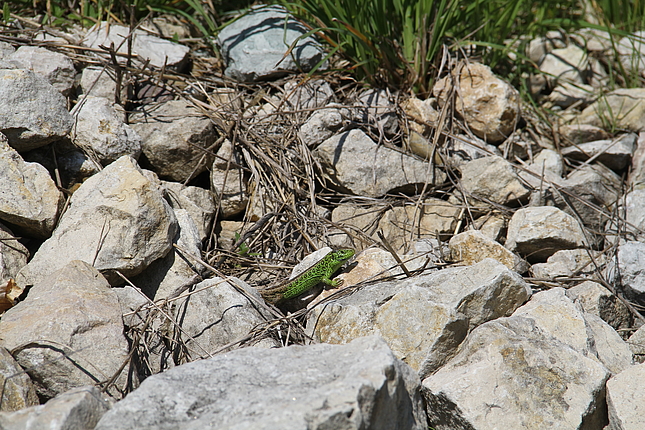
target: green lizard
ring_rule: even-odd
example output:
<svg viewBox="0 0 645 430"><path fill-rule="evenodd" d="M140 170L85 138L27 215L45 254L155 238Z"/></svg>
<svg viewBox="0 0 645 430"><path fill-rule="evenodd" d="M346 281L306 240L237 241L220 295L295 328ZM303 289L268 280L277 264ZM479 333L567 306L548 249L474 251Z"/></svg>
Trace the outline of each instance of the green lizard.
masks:
<svg viewBox="0 0 645 430"><path fill-rule="evenodd" d="M321 282L332 287L338 287L342 284L343 280L332 280L331 278L338 269L356 253L351 249L340 249L329 253L311 267L293 279L274 287L272 287L259 291L262 297L269 303L276 304L284 300L290 299L306 292Z"/></svg>

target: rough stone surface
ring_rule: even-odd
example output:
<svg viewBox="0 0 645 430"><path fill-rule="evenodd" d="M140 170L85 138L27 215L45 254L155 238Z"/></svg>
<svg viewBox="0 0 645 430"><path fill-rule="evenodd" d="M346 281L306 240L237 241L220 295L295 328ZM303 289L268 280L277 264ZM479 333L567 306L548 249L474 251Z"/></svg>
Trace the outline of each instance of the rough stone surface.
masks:
<svg viewBox="0 0 645 430"><path fill-rule="evenodd" d="M144 113L137 113L131 116L131 127L141 136L143 153L154 168L155 172L162 178L180 182L193 177L206 170L212 164L213 156L207 153L206 149L214 150L211 146L215 143L216 133L210 120L202 114L188 102L180 100L173 100L162 104Z"/></svg>
<svg viewBox="0 0 645 430"><path fill-rule="evenodd" d="M579 249L563 250L557 251L547 259L546 263L540 263L534 264L531 268L533 275L538 278L549 279L553 279L559 277L571 277L583 275L590 275L594 273L598 267L604 266L605 260L603 255L595 251L577 248Z"/></svg>
<svg viewBox="0 0 645 430"><path fill-rule="evenodd" d="M349 109L343 109L340 105L330 104L323 108L319 109L314 112L300 128L298 135L301 141L310 147L315 147L328 139L346 123L350 121L351 115Z"/></svg>
<svg viewBox="0 0 645 430"><path fill-rule="evenodd" d="M29 70L15 69L0 69L0 112L11 112L11 115L0 115L0 131L7 136L10 145L20 152L26 151L43 146L67 135L73 124L73 119L67 110L67 103L62 94L44 79Z"/></svg>
<svg viewBox="0 0 645 430"><path fill-rule="evenodd" d="M616 89L615 90L601 98L596 102L584 109L582 113L577 117L577 121L582 124L588 124L607 129L618 129L636 132L645 131L645 103L642 102L645 97L645 88Z"/></svg>
<svg viewBox="0 0 645 430"><path fill-rule="evenodd" d="M490 156L477 159L464 163L460 168L462 176L461 182L464 190L472 196L482 198L497 203L506 205L515 203L519 201L526 200L531 191L522 184L515 170L510 163L501 157Z"/></svg>
<svg viewBox="0 0 645 430"><path fill-rule="evenodd" d="M230 283L234 282L261 301L261 297L241 281L233 279L229 282L225 281L221 278L210 278L197 284L190 290L194 294L173 303L173 312L181 327L172 337L180 340L187 348L187 357L182 357L181 363L201 358L207 358L227 345L240 340L253 331L255 327L267 321L271 317L263 309L259 310L257 305L239 293ZM253 346L272 348L278 347L279 343L271 338L266 338Z"/></svg>
<svg viewBox="0 0 645 430"><path fill-rule="evenodd" d="M645 304L645 243L631 241L624 244L619 245L615 261L612 261L606 271L606 275L609 282L617 282L624 293L627 299L635 301L638 303Z"/></svg>
<svg viewBox="0 0 645 430"><path fill-rule="evenodd" d="M585 246L585 238L581 227L573 217L556 208L548 206L541 207L528 207L517 210L509 222L506 247L511 250L519 253L532 262L544 261L558 250L577 248Z"/></svg>
<svg viewBox="0 0 645 430"><path fill-rule="evenodd" d="M557 428L568 429L584 428L583 423L593 429L601 429L604 423L603 410L604 385L609 376L608 370L596 360L587 357L563 344L538 328L532 319L514 316L485 323L473 330L460 348L459 352L447 365L431 376L423 380L422 386L429 420L428 425L436 430L473 429L481 430Z"/></svg>
<svg viewBox="0 0 645 430"><path fill-rule="evenodd" d="M137 160L141 152L141 138L129 125L125 124L126 118L125 110L121 106L101 97L88 96L81 99L72 112L76 117L76 122L71 134L73 143L96 157L102 164L106 165L126 154Z"/></svg>
<svg viewBox="0 0 645 430"><path fill-rule="evenodd" d="M134 31L132 41L132 53L139 57L141 61L149 60L151 65L158 68L169 67L176 69L181 68L187 59L190 48L174 42L150 35L143 31L138 29ZM82 42L84 46L98 49L101 44L108 47L114 42L114 47L117 52L124 54L128 54L128 44L125 40L130 33L130 28L112 23L100 22L91 28L86 34ZM125 63L125 57L120 57Z"/></svg>
<svg viewBox="0 0 645 430"><path fill-rule="evenodd" d="M104 400L101 392L95 387L83 387L70 390L50 400L43 405L33 407L10 413L0 413L0 427L4 430L61 430L92 429L106 411L110 408L109 403Z"/></svg>
<svg viewBox="0 0 645 430"><path fill-rule="evenodd" d="M217 152L217 156L213 163L211 171L211 190L216 197L220 202L220 208L223 218L226 219L239 214L246 209L249 202L249 197L247 193L247 179L242 169L240 169L229 163L240 163L242 158L240 154L236 151L230 141L227 138Z"/></svg>
<svg viewBox="0 0 645 430"><path fill-rule="evenodd" d="M645 364L631 367L610 379L607 383L607 401L609 416L609 430L640 430L643 426L643 405L645 405L645 391L641 390L645 380Z"/></svg>
<svg viewBox="0 0 645 430"><path fill-rule="evenodd" d="M579 84L585 83L586 79L586 70L589 66L588 57L584 50L574 45L570 45L564 48L555 49L546 55L539 67L543 73L550 75L547 79L552 82L567 82Z"/></svg>
<svg viewBox="0 0 645 430"><path fill-rule="evenodd" d="M314 155L322 165L327 180L335 187L352 194L376 197L398 190L403 190L422 186L426 181L430 184L441 184L445 179L445 174L434 168L432 164L420 161L410 156L386 147L376 145L362 130L352 130L335 136L325 141L314 151Z"/></svg>
<svg viewBox="0 0 645 430"><path fill-rule="evenodd" d="M227 26L218 34L217 42L220 46L222 54L227 65L225 75L241 81L253 81L279 77L290 71L308 72L324 58L324 53L315 40L310 36L301 39L309 30L296 20L288 16L284 8L279 6L264 8L259 8L246 15ZM296 44L290 55L285 55L289 47L297 40ZM285 32L285 18L287 22Z"/></svg>
<svg viewBox="0 0 645 430"><path fill-rule="evenodd" d="M116 78L112 69L106 67L88 66L83 71L81 77L80 84L83 94L87 96L103 97L111 101L115 101L116 87Z"/></svg>
<svg viewBox="0 0 645 430"><path fill-rule="evenodd" d="M0 346L0 386L2 386L2 393L0 399L0 411L5 412L16 411L28 407L38 405L39 403L35 388L31 380L12 356L5 348Z"/></svg>
<svg viewBox="0 0 645 430"><path fill-rule="evenodd" d="M458 82L458 93L455 106L456 113L462 117L474 134L490 143L498 143L506 139L514 131L520 116L520 102L519 92L509 84L494 75L489 67L478 63L470 62L454 69L452 79ZM447 98L452 86L450 77L446 77L437 82L433 89L433 93L438 99L441 106L448 102Z"/></svg>
<svg viewBox="0 0 645 430"><path fill-rule="evenodd" d="M592 281L586 281L567 290L567 296L576 302L580 304L585 312L599 316L601 318L616 330L632 327L632 317L630 312L626 305L621 301L606 288L600 284Z"/></svg>
<svg viewBox="0 0 645 430"><path fill-rule="evenodd" d="M558 130L561 137L561 146L567 146L601 140L605 140L610 138L609 134L601 128L587 124L573 124L569 125L562 125Z"/></svg>
<svg viewBox="0 0 645 430"><path fill-rule="evenodd" d="M139 388L113 407L100 421L95 430L194 428L206 429L332 429L395 428L405 430L426 430L427 426L420 396L418 392L419 379L410 368L395 357L382 340L373 337L358 340L348 345L326 345L298 346L276 349L247 348L181 366L145 380ZM290 372L284 373L285 363L289 363Z"/></svg>
<svg viewBox="0 0 645 430"><path fill-rule="evenodd" d="M528 269L528 264L518 256L507 249L497 242L486 237L479 230L471 230L458 234L452 237L449 242L451 261L460 262L467 265L471 265L488 258L495 259L510 269L520 273L525 273Z"/></svg>
<svg viewBox="0 0 645 430"><path fill-rule="evenodd" d="M10 279L15 278L20 269L26 265L29 256L29 252L26 247L19 242L13 232L6 227L0 224L0 285Z"/></svg>
<svg viewBox="0 0 645 430"><path fill-rule="evenodd" d="M211 229L217 208L213 193L209 190L194 186L185 186L179 183L162 181L167 200L174 209L183 209L188 211L196 226L201 242L209 237L211 233Z"/></svg>
<svg viewBox="0 0 645 430"><path fill-rule="evenodd" d="M0 340L5 348L11 350L18 363L27 370L41 398L49 399L70 389L109 379L128 357L128 344L124 336L121 310L116 295L101 274L88 264L81 261L72 261L60 270L45 278L30 289L27 299L7 311L0 321ZM123 373L118 383L123 385Z"/></svg>
<svg viewBox="0 0 645 430"><path fill-rule="evenodd" d="M632 155L634 153L637 136L633 132L612 140L602 140L584 143L562 149L562 155L575 160L585 161L592 157L609 168L615 171L621 171L630 164Z"/></svg>
<svg viewBox="0 0 645 430"><path fill-rule="evenodd" d="M9 58L25 65L25 68L33 71L38 75L46 79L53 87L64 95L69 95L75 83L76 72L73 62L66 55L43 48L34 46L20 46Z"/></svg>
<svg viewBox="0 0 645 430"><path fill-rule="evenodd" d="M51 235L63 203L63 195L57 188L48 171L41 165L37 163L25 162L19 154L7 143L6 138L0 134L0 193L0 219L17 227L25 234L41 238L45 238Z"/></svg>
<svg viewBox="0 0 645 430"><path fill-rule="evenodd" d="M161 299L168 298L181 288L197 283L201 278L200 274L203 270L202 266L183 254L184 250L196 258L201 258L201 241L195 224L188 212L182 209L174 210L179 229L172 243L181 247L182 251L178 251L174 248L164 257L154 261L142 272L130 280L137 286L149 297L156 301Z"/></svg>
<svg viewBox="0 0 645 430"><path fill-rule="evenodd" d="M84 182L73 195L68 208L51 238L43 243L27 266L22 269L17 278L19 285L31 285L76 259L90 263L104 274L109 281L116 285L125 282L114 272L119 271L126 277L138 274L153 261L166 255L171 248L177 229L177 222L172 210L163 198L157 186L145 177L142 171L130 157L124 156Z"/></svg>
<svg viewBox="0 0 645 430"><path fill-rule="evenodd" d="M73 389L49 400L46 404L32 407L11 413L0 413L0 427L4 430L60 430L93 429L101 417L109 408L109 403L103 399L103 394L95 387L90 386Z"/></svg>

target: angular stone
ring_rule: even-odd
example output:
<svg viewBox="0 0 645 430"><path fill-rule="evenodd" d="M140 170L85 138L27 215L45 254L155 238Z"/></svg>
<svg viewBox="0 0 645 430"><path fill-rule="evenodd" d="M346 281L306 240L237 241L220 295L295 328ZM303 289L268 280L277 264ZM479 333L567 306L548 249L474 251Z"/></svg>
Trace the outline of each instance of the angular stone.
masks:
<svg viewBox="0 0 645 430"><path fill-rule="evenodd" d="M467 125L474 134L490 143L498 143L503 141L514 131L520 116L520 101L519 92L509 84L494 75L488 66L472 62L464 62L454 69L451 77L443 78L436 83L433 89L433 93L438 99L440 106L450 102L446 99L452 90L452 82L457 82L458 88L458 95L455 99L455 109L457 114L464 118Z"/></svg>
<svg viewBox="0 0 645 430"><path fill-rule="evenodd" d="M137 159L141 153L141 138L126 122L126 113L122 107L102 97L87 96L81 99L72 112L76 117L75 126L72 131L72 140L74 144L96 157L103 165L107 165L125 154Z"/></svg>
<svg viewBox="0 0 645 430"><path fill-rule="evenodd" d="M410 156L386 147L376 145L363 131L356 129L335 136L325 141L314 151L314 155L322 165L326 179L333 186L343 191L351 194L374 197L378 197L390 192L414 190L423 186L426 182L430 185L442 184L446 177L445 173L433 167L433 165L416 159Z"/></svg>
<svg viewBox="0 0 645 430"><path fill-rule="evenodd" d="M645 264L645 243L630 241L618 246L616 261L612 261L606 270L606 274L608 282L617 284L624 294L627 299L634 301L640 304L645 304L645 272L643 268Z"/></svg>
<svg viewBox="0 0 645 430"><path fill-rule="evenodd" d="M633 132L612 140L602 140L589 142L565 148L561 150L562 155L575 160L585 161L592 157L609 168L615 171L621 171L630 164L632 156L634 152L637 136Z"/></svg>
<svg viewBox="0 0 645 430"><path fill-rule="evenodd" d="M16 360L28 373L35 385L40 398L49 399L72 388L107 380L115 374L128 356L128 344L124 336L121 310L116 296L104 278L90 265L81 261L72 261L31 288L27 298L6 312L0 322L0 337L5 348L11 350ZM126 375L122 373L117 384L123 389Z"/></svg>
<svg viewBox="0 0 645 430"><path fill-rule="evenodd" d="M525 256L531 262L544 261L558 250L577 248L585 246L585 237L581 227L573 217L554 207L543 206L541 207L530 207L518 209L510 220L508 228L506 247L511 250Z"/></svg>
<svg viewBox="0 0 645 430"><path fill-rule="evenodd" d="M553 82L567 82L579 84L585 83L586 72L589 66L588 57L584 50L574 45L570 45L561 49L555 49L545 56L539 67L542 72L549 75L547 79Z"/></svg>
<svg viewBox="0 0 645 430"><path fill-rule="evenodd" d="M174 100L163 103L144 113L138 112L130 116L131 127L141 137L143 153L161 178L181 182L194 177L204 171L211 165L213 158L212 154L208 152L216 149L211 147L215 142L217 134L210 120L199 112L192 104L181 100Z"/></svg>
<svg viewBox="0 0 645 430"><path fill-rule="evenodd" d="M473 265L487 258L491 258L503 264L510 269L520 273L525 273L528 269L528 264L518 256L507 249L497 242L486 237L479 230L471 230L452 236L449 242L451 261L460 262L466 265Z"/></svg>
<svg viewBox="0 0 645 430"><path fill-rule="evenodd" d="M20 152L26 151L40 147L67 135L73 124L73 119L67 110L67 102L60 92L59 92L46 81L31 71L18 69L0 69L0 112L11 112L12 115L0 115L0 131L6 135L10 145Z"/></svg>
<svg viewBox="0 0 645 430"><path fill-rule="evenodd" d="M310 147L315 147L331 137L337 131L341 128L344 123L348 123L351 119L351 112L347 109L343 109L342 105L330 104L323 108L319 109L315 111L300 128L298 132L298 136L300 140Z"/></svg>
<svg viewBox="0 0 645 430"><path fill-rule="evenodd" d="M0 413L0 427L4 430L38 430L42 429L53 430L92 429L98 422L100 418L110 407L109 403L104 399L102 394L94 385L70 390L50 400L44 405L35 406L11 413Z"/></svg>
<svg viewBox="0 0 645 430"><path fill-rule="evenodd" d="M133 33L131 46L133 54L137 56L143 61L149 60L150 64L155 67L160 69L165 67L169 67L175 69L180 69L187 60L190 49L180 44L154 36L150 35L142 30L136 29ZM100 45L108 47L113 43L116 51L122 54L128 54L129 45L126 39L131 33L130 28L125 26L104 22L100 22L88 30L83 40L83 45L92 48L100 49ZM121 61L125 62L125 57L116 57Z"/></svg>
<svg viewBox="0 0 645 430"><path fill-rule="evenodd" d="M6 138L0 134L0 177L0 219L17 227L27 235L43 238L50 236L54 227L63 204L63 195L57 188L47 170L40 164L27 162L8 144Z"/></svg>
<svg viewBox="0 0 645 430"><path fill-rule="evenodd" d="M610 379L607 383L607 402L609 417L609 429L632 430L640 430L643 425L643 404L645 404L645 391L642 390L643 383L645 383L645 364L631 367Z"/></svg>
<svg viewBox="0 0 645 430"><path fill-rule="evenodd" d="M227 65L225 74L237 80L246 82L276 78L285 75L288 71L307 72L313 69L324 57L324 52L312 36L303 37L310 30L289 15L282 6L273 6L254 9L224 28L218 35L217 42L220 46L223 58ZM287 55L288 49L294 43L294 50L289 51L291 55Z"/></svg>
<svg viewBox="0 0 645 430"><path fill-rule="evenodd" d="M596 355L605 367L610 370L613 374L617 374L627 369L633 365L633 355L628 345L619 335L615 330L599 317L595 315L585 313L584 318L592 339Z"/></svg>
<svg viewBox="0 0 645 430"><path fill-rule="evenodd" d="M229 345L241 340L250 333L258 326L269 320L271 316L265 311L238 292L232 284L234 283L260 300L260 296L242 281L233 278L228 282L218 277L205 280L197 284L190 290L192 294L173 303L173 312L177 321L180 321L181 328L177 327L174 333L169 333L170 338L179 340L180 344L184 346L186 352L179 355L175 360L178 365L201 358L207 358L226 347L227 352L232 349ZM251 345L258 347L269 348L276 348L280 343L270 336Z"/></svg>
<svg viewBox="0 0 645 430"><path fill-rule="evenodd" d="M148 180L132 158L124 156L108 166L98 174L85 181L72 196L68 209L62 217L52 237L43 243L27 266L22 269L17 278L18 285L32 285L74 260L81 260L90 263L104 274L109 281L116 285L123 284L123 279L115 273L120 272L125 276L133 276L139 273L153 261L166 255L171 248L177 229L177 222L172 210L163 198L157 185Z"/></svg>
<svg viewBox="0 0 645 430"><path fill-rule="evenodd" d="M500 157L492 156L476 159L465 163L460 168L462 176L461 183L465 191L476 198L479 197L497 203L505 205L516 203L527 199L531 191L522 184L515 170L508 161Z"/></svg>
<svg viewBox="0 0 645 430"><path fill-rule="evenodd" d="M172 243L181 247L182 251L173 249L164 257L154 261L142 272L131 279L134 284L140 288L147 296L155 301L172 297L175 292L187 286L197 283L201 278L200 274L203 270L203 266L184 254L184 251L197 258L201 258L201 242L194 222L186 210L177 209L173 211L178 223L179 230Z"/></svg>
<svg viewBox="0 0 645 430"><path fill-rule="evenodd" d="M570 173L567 179L559 183L559 192L554 194L556 206L573 216L578 215L585 226L594 231L601 231L609 218L606 214L589 205L594 205L602 209L609 207L616 202L621 185L621 180L619 176L608 168L601 164L585 165Z"/></svg>
<svg viewBox="0 0 645 430"><path fill-rule="evenodd" d="M26 265L29 255L28 249L18 241L15 235L6 227L0 224L0 285L10 279L15 278L20 269Z"/></svg>
<svg viewBox="0 0 645 430"><path fill-rule="evenodd" d="M413 430L426 430L427 426L419 389L419 378L407 365L396 359L385 343L376 336L357 340L348 345L328 345L294 346L276 349L246 348L184 365L146 379L139 388L117 404L102 417L95 430L118 430L148 428L240 428L293 430L306 428L319 429L360 429L373 428L378 423L386 428Z"/></svg>
<svg viewBox="0 0 645 430"><path fill-rule="evenodd" d="M564 125L559 128L559 133L561 136L561 145L566 146L575 145L588 142L609 139L610 135L601 128L587 124L572 124L570 125Z"/></svg>
<svg viewBox="0 0 645 430"><path fill-rule="evenodd" d="M632 327L632 316L627 306L606 288L600 284L592 281L586 281L567 290L567 296L576 302L580 304L585 312L599 316L601 318L616 330L625 329Z"/></svg>
<svg viewBox="0 0 645 430"><path fill-rule="evenodd" d="M196 226L201 242L210 237L212 224L217 210L217 206L212 192L206 189L194 186L186 186L180 183L162 181L167 200L174 209L183 209L188 211Z"/></svg>
<svg viewBox="0 0 645 430"><path fill-rule="evenodd" d="M622 88L613 91L602 97L597 101L583 110L581 114L577 117L576 121L582 124L588 124L610 130L614 129L627 130L633 132L645 131L645 103L642 102L645 97L645 88Z"/></svg>
<svg viewBox="0 0 645 430"><path fill-rule="evenodd" d="M560 342L538 328L532 319L514 316L490 321L474 329L461 346L458 354L446 365L422 382L422 389L426 402L429 426L437 430L469 429L488 430L498 429L549 428L576 429L585 426L601 429L604 424L603 407L605 381L609 378L609 371L596 360L589 358Z"/></svg>
<svg viewBox="0 0 645 430"><path fill-rule="evenodd" d="M103 97L111 101L115 101L116 89L116 77L111 69L106 67L89 66L84 68L81 77L80 85L84 95L98 97ZM121 94L122 100L125 100L125 94Z"/></svg>
<svg viewBox="0 0 645 430"><path fill-rule="evenodd" d="M70 95L72 89L75 83L76 74L76 70L71 59L65 55L59 52L54 52L42 47L32 46L21 46L9 57L11 60L16 61L26 66L25 68L31 70L48 81L53 87L64 95Z"/></svg>
<svg viewBox="0 0 645 430"><path fill-rule="evenodd" d="M11 355L4 347L0 347L0 386L2 386L0 401L0 411L5 412L15 411L32 406L38 405L39 401L33 383L29 377ZM0 418L0 427L6 428L2 426L2 418Z"/></svg>
<svg viewBox="0 0 645 430"><path fill-rule="evenodd" d="M548 258L546 263L538 263L531 266L531 271L536 278L553 279L559 277L568 277L592 274L600 267L604 266L606 260L602 254L595 251L584 249L571 249L569 250L561 250L556 252Z"/></svg>

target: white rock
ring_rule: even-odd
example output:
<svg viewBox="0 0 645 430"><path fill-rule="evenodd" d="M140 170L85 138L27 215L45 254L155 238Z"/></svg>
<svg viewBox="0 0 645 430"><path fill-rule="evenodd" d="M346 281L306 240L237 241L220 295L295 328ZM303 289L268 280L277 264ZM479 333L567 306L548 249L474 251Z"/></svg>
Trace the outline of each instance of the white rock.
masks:
<svg viewBox="0 0 645 430"><path fill-rule="evenodd" d="M645 381L645 364L641 364L630 368L611 378L607 383L607 401L609 416L609 429L614 430L641 430L644 424L643 417L643 406L645 403L645 392L641 389Z"/></svg>
<svg viewBox="0 0 645 430"><path fill-rule="evenodd" d="M20 46L9 58L24 64L26 69L30 69L40 76L47 80L53 87L64 95L69 96L75 84L76 72L73 63L70 58L61 53L51 51L45 48L33 46Z"/></svg>
<svg viewBox="0 0 645 430"><path fill-rule="evenodd" d="M462 176L461 183L465 191L473 196L490 200L495 203L506 205L527 199L530 193L530 191L520 180L515 170L508 161L500 157L493 156L476 159L465 163L460 168Z"/></svg>

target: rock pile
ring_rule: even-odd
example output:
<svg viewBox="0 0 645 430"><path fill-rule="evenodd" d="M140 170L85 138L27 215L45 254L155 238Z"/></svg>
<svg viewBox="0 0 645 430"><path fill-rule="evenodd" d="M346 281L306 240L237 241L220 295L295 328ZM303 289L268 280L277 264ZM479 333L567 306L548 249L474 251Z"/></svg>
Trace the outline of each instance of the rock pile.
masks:
<svg viewBox="0 0 645 430"><path fill-rule="evenodd" d="M342 101L325 80L277 81L278 90L243 106L243 90L219 87L200 97L188 87L178 98L158 83L139 90L135 112L123 101L131 97L107 58L124 58L128 28L100 25L75 38L103 67L90 66L43 34L49 48L0 44L0 286L4 313L0 319L0 427L8 429L65 428L111 429L214 428L259 428L544 429L641 429L645 424L638 411L645 406L644 328L636 307L645 305L645 197L644 90L626 89L600 94L606 75L589 50L610 49L600 32L535 39L528 53L543 73L531 77L532 88L543 103L565 109L556 142L527 130L517 90L479 63L458 63L424 101L369 89ZM343 275L345 290L321 293L301 320L310 344L278 348L293 341L293 334L281 329L278 310L265 305L256 289L243 280L219 272L211 241L251 258L240 232L262 230L264 221L297 199L313 202L319 218L327 220L323 238L306 240L361 251ZM227 62L226 76L247 81L272 79L312 68L322 60L320 46L298 25L289 26L287 45L297 40L296 61L285 55L284 10L273 7L251 13L220 33L218 42ZM182 72L189 61L189 48L139 30L132 34L132 62ZM305 154L319 182L306 191L292 172L298 154ZM276 201L267 184L281 179L290 185L293 200ZM626 67L645 68L645 61L635 61L627 39L620 43ZM451 108L464 131L446 132L444 111ZM297 120L296 132L275 119L289 115ZM275 57L254 52L251 48L273 51ZM279 150L283 156L277 163L269 152ZM113 52L99 52L113 42Z"/></svg>

